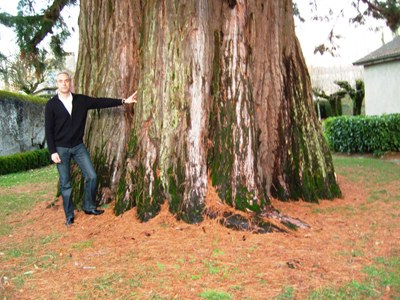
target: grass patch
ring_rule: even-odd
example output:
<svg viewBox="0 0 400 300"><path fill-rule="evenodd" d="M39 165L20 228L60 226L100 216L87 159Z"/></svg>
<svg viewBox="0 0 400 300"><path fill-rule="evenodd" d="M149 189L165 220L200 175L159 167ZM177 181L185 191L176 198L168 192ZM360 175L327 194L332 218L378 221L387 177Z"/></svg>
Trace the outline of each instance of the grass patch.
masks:
<svg viewBox="0 0 400 300"><path fill-rule="evenodd" d="M325 288L318 290L316 290L309 295L308 299L382 299L386 294L396 295L400 295L400 258L395 256L389 258L379 257L375 258L376 265L364 267L363 272L367 275L367 279L360 282L356 281L352 281L339 288ZM398 296L392 299L399 299Z"/></svg>
<svg viewBox="0 0 400 300"><path fill-rule="evenodd" d="M42 184L47 182L56 183L58 182L58 174L56 165L52 165L41 168L30 170L25 172L13 173L0 176L0 187L3 188L3 187L8 188L16 186L22 186L38 183Z"/></svg>
<svg viewBox="0 0 400 300"><path fill-rule="evenodd" d="M224 292L217 291L213 290L206 290L200 294L200 297L207 300L219 300L228 299L232 299L232 295L228 293Z"/></svg>
<svg viewBox="0 0 400 300"><path fill-rule="evenodd" d="M25 226L27 221L23 219L19 222L15 222L11 224L6 220L11 216L15 216L30 209L36 204L48 198L48 192L54 191L54 196L56 195L57 189L56 185L58 181L58 173L55 165L45 167L24 172L4 175L0 176L0 207L2 208L0 212L0 236L9 234L16 228L23 226Z"/></svg>
<svg viewBox="0 0 400 300"><path fill-rule="evenodd" d="M81 292L77 294L76 299L99 299L108 298L115 299L115 297L120 296L119 286L129 284L129 281L124 279L124 276L118 273L110 272L112 273L108 273L100 275L94 279L89 280L85 280L81 283L85 290L85 292ZM128 297L126 297L121 299L132 299Z"/></svg>
<svg viewBox="0 0 400 300"><path fill-rule="evenodd" d="M346 256L355 257L359 257L364 255L364 253L362 250L354 249L350 250L352 251L346 252L348 251L343 251L338 253L339 256Z"/></svg>
<svg viewBox="0 0 400 300"><path fill-rule="evenodd" d="M295 299L295 289L292 287L285 287L284 289L284 293L277 296L275 299L284 300Z"/></svg>
<svg viewBox="0 0 400 300"><path fill-rule="evenodd" d="M1 255L0 260L3 264L4 268L0 272L1 283L6 286L10 285L14 286L18 289L26 287L26 280L44 270L52 272L59 269L59 258L54 252L43 252L45 245L54 242L60 238L60 234L54 234L49 236L42 236L26 239L21 243L17 244L10 242L6 244L2 244L0 250Z"/></svg>
<svg viewBox="0 0 400 300"><path fill-rule="evenodd" d="M25 239L21 244L10 243L1 245L0 252L4 254L3 259L8 260L14 258L24 257L28 259L30 258L37 259L36 255L39 250L42 246L56 241L61 238L61 234L57 233L53 233L52 235L48 236L37 236L39 237Z"/></svg>
<svg viewBox="0 0 400 300"><path fill-rule="evenodd" d="M28 172L17 173L0 176L0 186L1 190L0 195L0 205L2 209L0 213L0 220L6 216L12 214L17 214L30 208L37 203L43 200L43 198L49 191L54 190L54 195L56 195L56 185L58 178L56 167L54 165L43 168L27 171Z"/></svg>
<svg viewBox="0 0 400 300"><path fill-rule="evenodd" d="M235 286L230 287L230 289L240 291L244 290L244 287L235 285Z"/></svg>
<svg viewBox="0 0 400 300"><path fill-rule="evenodd" d="M209 273L212 274L217 274L220 270L220 266L217 266L217 261L208 260L204 259L202 262L208 270Z"/></svg>
<svg viewBox="0 0 400 300"><path fill-rule="evenodd" d="M94 247L92 246L93 242L90 240L85 241L79 242L73 245L71 245L72 249L74 249L76 251L80 252L84 250L85 249Z"/></svg>
<svg viewBox="0 0 400 300"><path fill-rule="evenodd" d="M399 167L395 164L389 161L385 161L380 159L367 158L335 157L333 159L336 172L339 174L346 176L346 179L352 182L362 181L367 177L371 182L371 184L378 184L382 186L395 180L400 180L400 176ZM381 188L380 191L386 191Z"/></svg>
<svg viewBox="0 0 400 300"><path fill-rule="evenodd" d="M345 212L355 212L356 209L354 207L348 206L344 206L340 207L330 207L326 209L324 209L316 208L312 210L312 213L316 214L317 213L327 214L328 213Z"/></svg>
<svg viewBox="0 0 400 300"><path fill-rule="evenodd" d="M216 248L214 248L213 251L212 257L215 257L219 255L224 255L224 252Z"/></svg>
<svg viewBox="0 0 400 300"><path fill-rule="evenodd" d="M368 277L364 280L359 282L354 280L340 287L327 287L315 290L308 295L307 299L312 300L326 299L326 300L349 299L382 299L386 296L391 295L390 299L399 299L399 297L393 295L400 295L400 259L397 255L389 258L379 257L375 258L375 265L363 267L363 271ZM295 290L292 286L284 289L284 292L273 299L295 299Z"/></svg>

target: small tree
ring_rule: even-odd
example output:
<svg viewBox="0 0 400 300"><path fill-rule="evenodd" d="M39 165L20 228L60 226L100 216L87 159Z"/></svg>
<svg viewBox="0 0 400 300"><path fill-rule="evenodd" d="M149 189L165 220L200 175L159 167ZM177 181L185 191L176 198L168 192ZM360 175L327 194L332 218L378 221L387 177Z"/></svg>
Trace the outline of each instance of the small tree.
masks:
<svg viewBox="0 0 400 300"><path fill-rule="evenodd" d="M0 76L3 80L5 85L5 89L8 90L9 88L9 82L8 69L7 65L8 63L7 58L4 54L0 53Z"/></svg>
<svg viewBox="0 0 400 300"><path fill-rule="evenodd" d="M19 54L14 56L10 59L0 53L1 75L6 84L12 84L15 89L23 91L28 94L32 94L37 88L40 83L44 82L46 76L57 64L62 65L67 54L63 48L63 44L70 35L69 29L61 16L61 12L65 6L77 5L78 0L61 0L47 1L51 4L39 11L34 1L19 0L18 5L18 14L14 16L4 12L0 14L0 24L13 29L17 37L17 43L20 50ZM48 34L50 37L49 48L53 59L48 59L49 53L43 47L41 43Z"/></svg>
<svg viewBox="0 0 400 300"><path fill-rule="evenodd" d="M33 94L41 83L45 82L49 76L49 73L57 68L60 68L64 62L54 58L48 58L48 53L44 50L40 50L38 55L33 56L29 55L24 58L26 59L21 59L21 54L12 55L10 59L2 55L1 59L0 70L0 75L5 83L9 86L11 85L14 91L22 91L27 94Z"/></svg>
<svg viewBox="0 0 400 300"><path fill-rule="evenodd" d="M346 92L340 91L330 94L331 95L326 94L326 92L321 89L315 88L312 89L312 90L315 96L321 98L328 100L331 107L331 110L332 116L338 116L342 115L341 99L342 99L346 96Z"/></svg>
<svg viewBox="0 0 400 300"><path fill-rule="evenodd" d="M356 87L354 88L350 85L348 81L334 81L334 83L338 85L341 89L336 92L329 95L324 92L323 90L316 88L313 89L313 92L316 97L322 98L328 100L330 104L332 112L332 116L338 116L342 114L341 104L341 100L347 95L352 99L353 115L360 115L365 94L364 82L359 78L356 82Z"/></svg>
<svg viewBox="0 0 400 300"><path fill-rule="evenodd" d="M343 89L339 92L348 94L349 96L352 100L353 110L353 114L354 116L359 115L361 114L362 106L363 101L365 96L365 88L363 80L359 79L356 82L355 89L346 81L336 81L334 82L342 88Z"/></svg>

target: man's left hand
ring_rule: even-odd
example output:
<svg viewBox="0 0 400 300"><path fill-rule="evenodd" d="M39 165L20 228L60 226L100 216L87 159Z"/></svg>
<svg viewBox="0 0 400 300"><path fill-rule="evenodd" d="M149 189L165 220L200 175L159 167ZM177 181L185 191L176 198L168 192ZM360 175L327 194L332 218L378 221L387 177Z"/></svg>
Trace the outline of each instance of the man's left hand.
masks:
<svg viewBox="0 0 400 300"><path fill-rule="evenodd" d="M135 91L132 95L125 100L125 102L126 104L137 103L136 99L137 97L137 91Z"/></svg>

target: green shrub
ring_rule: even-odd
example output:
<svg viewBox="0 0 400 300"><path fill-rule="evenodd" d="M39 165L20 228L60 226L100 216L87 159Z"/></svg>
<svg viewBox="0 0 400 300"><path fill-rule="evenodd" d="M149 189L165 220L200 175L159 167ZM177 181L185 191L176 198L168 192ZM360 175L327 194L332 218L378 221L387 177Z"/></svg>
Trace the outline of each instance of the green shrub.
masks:
<svg viewBox="0 0 400 300"><path fill-rule="evenodd" d="M389 151L400 151L400 113L380 116L343 116L327 119L324 124L324 132L331 150L336 152L359 153L372 153L375 155L380 155L384 152Z"/></svg>
<svg viewBox="0 0 400 300"><path fill-rule="evenodd" d="M51 158L48 149L43 149L27 152L17 153L12 155L4 156L0 156L0 175L19 172L44 166L51 164Z"/></svg>

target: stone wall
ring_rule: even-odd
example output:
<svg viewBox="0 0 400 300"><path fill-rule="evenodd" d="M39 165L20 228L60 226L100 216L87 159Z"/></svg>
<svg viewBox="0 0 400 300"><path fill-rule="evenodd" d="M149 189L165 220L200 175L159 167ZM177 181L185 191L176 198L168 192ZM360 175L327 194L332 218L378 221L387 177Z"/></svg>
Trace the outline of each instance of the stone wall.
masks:
<svg viewBox="0 0 400 300"><path fill-rule="evenodd" d="M43 148L45 144L45 132L44 128L45 112L45 102L37 103L19 100L17 97L4 97L0 96L0 156L8 155L16 153L34 150Z"/></svg>

